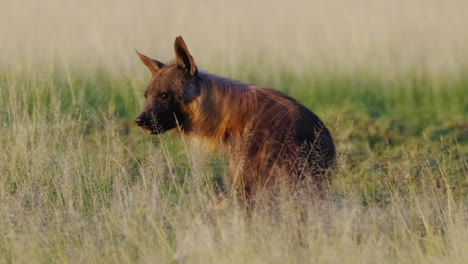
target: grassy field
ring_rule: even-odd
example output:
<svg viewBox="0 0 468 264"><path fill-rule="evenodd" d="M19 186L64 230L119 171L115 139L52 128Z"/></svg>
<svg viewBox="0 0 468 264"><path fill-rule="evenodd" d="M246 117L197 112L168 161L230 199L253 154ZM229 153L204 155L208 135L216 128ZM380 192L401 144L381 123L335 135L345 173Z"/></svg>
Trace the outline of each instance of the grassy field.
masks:
<svg viewBox="0 0 468 264"><path fill-rule="evenodd" d="M122 1L108 2L47 0L46 4L33 1L6 1L0 14L0 147L0 263L175 263L174 254L182 248L187 263L468 263L468 56L468 36L463 34L468 20L463 11L466 1L378 1L338 1L297 3L283 8L282 1L260 1L252 6L249 1L211 2L204 7L198 2L164 3L156 1L141 1L135 5ZM319 203L287 196L274 210L255 210L249 218L235 205L209 218L205 215L226 179L226 164L221 153L208 153L188 139L174 133L151 137L143 133L132 123L144 103L143 93L150 75L134 54L133 48L163 61L173 58L172 44L176 35L183 35L195 59L203 70L280 90L297 99L320 116L332 131L339 155L329 198Z"/></svg>

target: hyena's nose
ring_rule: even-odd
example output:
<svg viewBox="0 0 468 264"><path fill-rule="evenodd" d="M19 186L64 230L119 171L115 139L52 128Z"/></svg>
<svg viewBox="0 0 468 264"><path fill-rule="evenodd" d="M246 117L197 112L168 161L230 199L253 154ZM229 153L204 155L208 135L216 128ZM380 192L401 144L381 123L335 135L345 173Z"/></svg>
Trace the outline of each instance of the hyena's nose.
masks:
<svg viewBox="0 0 468 264"><path fill-rule="evenodd" d="M136 124L139 126L147 125L146 124L146 122L142 119L139 117L135 119Z"/></svg>

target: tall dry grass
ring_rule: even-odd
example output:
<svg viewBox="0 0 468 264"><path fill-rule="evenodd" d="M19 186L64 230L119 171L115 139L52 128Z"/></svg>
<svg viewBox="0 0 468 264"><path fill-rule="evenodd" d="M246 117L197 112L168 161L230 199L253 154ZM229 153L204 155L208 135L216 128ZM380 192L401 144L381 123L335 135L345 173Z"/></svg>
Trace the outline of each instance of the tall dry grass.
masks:
<svg viewBox="0 0 468 264"><path fill-rule="evenodd" d="M466 196L466 155L461 146L447 137L434 141L426 139L379 147L366 146L367 132L360 132L363 118L343 117L343 112L330 113L326 119L341 130L334 132L341 158L334 173L332 194L328 199L317 201L308 196L285 196L275 208L258 208L249 216L234 205L221 212L206 216L216 192L213 188L216 178L224 175L223 165L206 155L203 149L187 147L179 136L164 135L150 140L118 118L113 109L88 111L86 95L79 95L71 108L64 108L59 97L52 95L58 87L49 79L36 79L30 76L22 80L17 76L9 76L1 81L4 94L1 99L7 119L2 121L0 141L4 150L0 156L0 231L0 263L170 263L177 252L189 263L465 263L467 259ZM399 137L391 134L390 139Z"/></svg>

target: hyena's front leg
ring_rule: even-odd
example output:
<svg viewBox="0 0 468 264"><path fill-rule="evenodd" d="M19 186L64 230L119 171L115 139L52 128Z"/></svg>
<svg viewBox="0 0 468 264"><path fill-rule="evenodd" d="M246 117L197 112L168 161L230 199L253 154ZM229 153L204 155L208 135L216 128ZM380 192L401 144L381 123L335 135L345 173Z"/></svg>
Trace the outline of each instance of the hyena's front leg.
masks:
<svg viewBox="0 0 468 264"><path fill-rule="evenodd" d="M254 199L256 182L256 174L253 169L250 162L246 161L241 153L237 155L231 155L229 159L229 168L228 172L229 178L229 185L230 185L228 189L229 205L233 205L233 200L237 202L240 207L250 208L252 203Z"/></svg>

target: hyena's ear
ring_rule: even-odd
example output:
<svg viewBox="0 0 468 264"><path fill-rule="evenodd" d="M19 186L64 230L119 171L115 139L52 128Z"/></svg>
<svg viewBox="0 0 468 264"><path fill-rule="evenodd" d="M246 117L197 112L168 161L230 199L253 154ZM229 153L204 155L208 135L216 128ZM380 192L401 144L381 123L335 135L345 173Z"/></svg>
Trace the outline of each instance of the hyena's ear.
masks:
<svg viewBox="0 0 468 264"><path fill-rule="evenodd" d="M175 49L176 58L177 64L178 66L185 69L193 76L197 73L197 68L196 66L193 58L189 52L185 43L182 37L178 36L175 41L174 47Z"/></svg>
<svg viewBox="0 0 468 264"><path fill-rule="evenodd" d="M141 54L136 50L135 50L142 62L147 66L151 73L153 77L157 74L157 73L164 65L164 64L156 60L154 60L142 54Z"/></svg>

